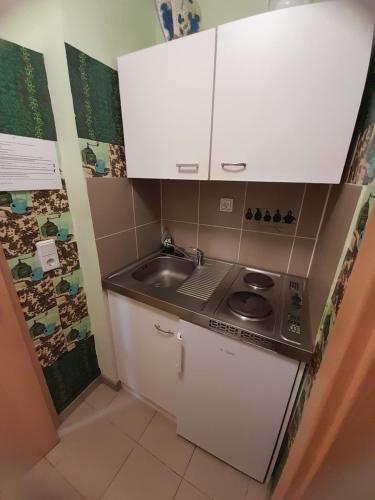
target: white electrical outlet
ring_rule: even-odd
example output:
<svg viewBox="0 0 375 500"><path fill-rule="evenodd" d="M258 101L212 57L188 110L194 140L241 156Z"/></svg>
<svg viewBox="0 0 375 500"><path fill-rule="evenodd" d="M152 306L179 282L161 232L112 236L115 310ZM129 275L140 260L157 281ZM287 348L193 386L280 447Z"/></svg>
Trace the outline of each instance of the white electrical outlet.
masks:
<svg viewBox="0 0 375 500"><path fill-rule="evenodd" d="M36 242L37 255L43 271L46 272L60 267L59 257L58 257L56 245L53 239L45 240Z"/></svg>
<svg viewBox="0 0 375 500"><path fill-rule="evenodd" d="M223 212L232 212L233 210L233 199L225 198L221 198L220 201L220 211Z"/></svg>

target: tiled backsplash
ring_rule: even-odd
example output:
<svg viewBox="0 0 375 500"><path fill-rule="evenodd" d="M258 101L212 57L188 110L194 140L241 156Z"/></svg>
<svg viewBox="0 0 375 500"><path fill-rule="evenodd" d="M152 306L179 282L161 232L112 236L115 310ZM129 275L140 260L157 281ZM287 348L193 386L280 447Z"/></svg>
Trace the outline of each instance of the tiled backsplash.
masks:
<svg viewBox="0 0 375 500"><path fill-rule="evenodd" d="M199 247L210 257L237 262L246 265L307 276L316 237L328 191L328 186L295 184L165 180L161 182L157 180L116 178L87 178L87 184L102 276L158 249L160 242L161 223L170 230L176 244L185 248ZM221 212L219 208L221 198L233 199L233 212Z"/></svg>
<svg viewBox="0 0 375 500"><path fill-rule="evenodd" d="M316 237L328 191L328 185L313 185L293 184L202 181L186 181L164 180L162 184L162 224L169 229L177 245L184 247L199 247L210 257L232 261L251 266L306 276L309 268ZM233 212L220 212L220 198L233 198Z"/></svg>
<svg viewBox="0 0 375 500"><path fill-rule="evenodd" d="M105 275L122 267L158 249L160 245L161 225L160 181L154 180L135 179L131 181L126 178L101 178L95 177L87 179L87 185L95 234L101 274Z"/></svg>

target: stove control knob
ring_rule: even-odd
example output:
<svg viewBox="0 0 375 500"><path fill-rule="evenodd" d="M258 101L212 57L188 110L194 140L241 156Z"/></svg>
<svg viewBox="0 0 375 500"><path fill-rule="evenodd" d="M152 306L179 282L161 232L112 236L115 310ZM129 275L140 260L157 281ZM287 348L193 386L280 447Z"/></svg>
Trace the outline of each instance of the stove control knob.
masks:
<svg viewBox="0 0 375 500"><path fill-rule="evenodd" d="M302 300L301 296L297 293L295 293L292 297L292 305L297 308L301 308L302 304Z"/></svg>

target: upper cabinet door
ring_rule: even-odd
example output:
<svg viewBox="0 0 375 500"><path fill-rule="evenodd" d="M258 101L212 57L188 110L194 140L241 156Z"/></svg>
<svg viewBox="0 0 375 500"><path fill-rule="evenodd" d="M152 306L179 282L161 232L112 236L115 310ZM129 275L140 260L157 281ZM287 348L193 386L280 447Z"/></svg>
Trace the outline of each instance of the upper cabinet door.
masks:
<svg viewBox="0 0 375 500"><path fill-rule="evenodd" d="M118 63L128 177L174 179L208 179L215 52L215 29L207 31L162 44L120 57Z"/></svg>
<svg viewBox="0 0 375 500"><path fill-rule="evenodd" d="M279 10L220 26L218 31L211 168L211 179L229 180L338 183L341 177L361 100L371 51L373 27L371 21L358 11L333 2L328 2Z"/></svg>

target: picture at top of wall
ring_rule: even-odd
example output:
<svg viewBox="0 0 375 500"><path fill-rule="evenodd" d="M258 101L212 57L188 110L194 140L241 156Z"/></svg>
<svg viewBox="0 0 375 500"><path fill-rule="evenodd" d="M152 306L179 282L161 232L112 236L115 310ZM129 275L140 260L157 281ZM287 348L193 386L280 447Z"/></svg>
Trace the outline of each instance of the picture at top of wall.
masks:
<svg viewBox="0 0 375 500"><path fill-rule="evenodd" d="M124 146L115 144L110 144L102 142L95 142L88 139L79 138L79 142L82 162L82 166L84 171L85 177L126 177L126 165L125 150Z"/></svg>
<svg viewBox="0 0 375 500"><path fill-rule="evenodd" d="M43 55L42 54L16 44L0 39L0 133L57 141L54 119L48 87Z"/></svg>
<svg viewBox="0 0 375 500"><path fill-rule="evenodd" d="M68 44L65 44L71 89L75 114L78 137L87 139L91 141L98 141L118 145L123 145L123 132L117 71L84 53Z"/></svg>
<svg viewBox="0 0 375 500"><path fill-rule="evenodd" d="M156 0L156 6L162 30L166 41L199 32L201 20L201 10L197 0Z"/></svg>

